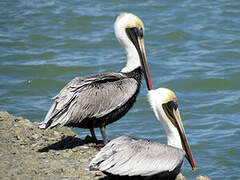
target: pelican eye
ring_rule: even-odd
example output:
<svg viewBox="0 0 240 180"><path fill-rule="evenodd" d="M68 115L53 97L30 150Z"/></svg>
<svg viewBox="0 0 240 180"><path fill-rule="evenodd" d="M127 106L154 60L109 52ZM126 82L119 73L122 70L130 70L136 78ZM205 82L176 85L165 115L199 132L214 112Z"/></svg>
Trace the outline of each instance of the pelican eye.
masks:
<svg viewBox="0 0 240 180"><path fill-rule="evenodd" d="M138 29L140 28L135 27L133 28L126 28L125 30L128 37L132 42L138 51L139 52L141 51L139 47L138 41L137 37L142 34L141 33Z"/></svg>
<svg viewBox="0 0 240 180"><path fill-rule="evenodd" d="M175 111L178 107L177 103L175 102L177 101L171 101L167 103L167 105L169 108L170 109L175 109Z"/></svg>
<svg viewBox="0 0 240 180"><path fill-rule="evenodd" d="M142 39L143 35L143 29L139 26L137 27L135 27L134 30L137 36L141 37Z"/></svg>
<svg viewBox="0 0 240 180"><path fill-rule="evenodd" d="M177 125L174 114L173 113L173 109L175 109L175 111L178 107L177 103L173 101L170 101L170 102L163 104L162 105L163 109L165 112L167 116L171 121L176 128L177 126Z"/></svg>

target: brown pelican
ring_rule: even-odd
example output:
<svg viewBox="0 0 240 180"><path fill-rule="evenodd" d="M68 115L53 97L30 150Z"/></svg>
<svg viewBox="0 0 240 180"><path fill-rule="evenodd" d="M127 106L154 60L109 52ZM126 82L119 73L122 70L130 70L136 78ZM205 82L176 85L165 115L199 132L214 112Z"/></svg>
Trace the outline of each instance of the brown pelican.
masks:
<svg viewBox="0 0 240 180"><path fill-rule="evenodd" d="M144 139L138 139L125 135L117 138L111 141L106 145L101 150L92 160L89 165L89 170L100 170L114 179L159 179L175 179L183 165L184 157L186 157L193 169L196 167L185 133L178 108L176 95L171 90L164 88L161 88L149 91L149 100L156 117L163 125L167 135L167 144L161 144Z"/></svg>
<svg viewBox="0 0 240 180"><path fill-rule="evenodd" d="M126 51L127 59L127 65L119 72L112 72L88 76L86 77L76 77L63 88L58 95L54 97L54 101L44 120L39 125L39 127L44 129L48 128L52 128L56 126L69 126L90 129L91 134L93 139L97 140L93 129L99 127L105 144L107 143L107 139L105 131L105 126L119 119L128 112L135 102L141 83L142 71L147 82L149 78L148 66L147 66L145 49L143 36L144 32L144 23L136 16L129 13L121 13L117 18L114 25L115 34L120 43L123 45Z"/></svg>

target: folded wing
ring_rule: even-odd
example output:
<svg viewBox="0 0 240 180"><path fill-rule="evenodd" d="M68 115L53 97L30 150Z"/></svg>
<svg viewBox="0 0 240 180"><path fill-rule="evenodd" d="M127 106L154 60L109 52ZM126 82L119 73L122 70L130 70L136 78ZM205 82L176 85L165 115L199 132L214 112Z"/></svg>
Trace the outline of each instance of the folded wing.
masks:
<svg viewBox="0 0 240 180"><path fill-rule="evenodd" d="M54 97L54 101L43 122L41 122L39 127L42 128L67 125L72 124L81 123L82 120L86 118L100 118L106 115L124 104L136 93L137 89L137 81L133 78L129 78L125 75L121 73L105 73L94 76L84 77L76 77L71 81L62 89L58 95Z"/></svg>
<svg viewBox="0 0 240 180"><path fill-rule="evenodd" d="M114 175L127 176L150 176L155 175L161 173L174 171L176 167L180 170L184 159L185 154L183 150L166 145L152 142L147 140L141 139L138 140L128 136L122 136L115 139L110 142L94 157L89 166L90 170L98 170L109 173Z"/></svg>

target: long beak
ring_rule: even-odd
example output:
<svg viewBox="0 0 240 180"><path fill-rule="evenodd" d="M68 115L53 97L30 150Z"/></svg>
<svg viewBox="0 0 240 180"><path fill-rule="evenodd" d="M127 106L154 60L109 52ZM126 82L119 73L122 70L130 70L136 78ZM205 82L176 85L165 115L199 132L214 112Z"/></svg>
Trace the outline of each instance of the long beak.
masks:
<svg viewBox="0 0 240 180"><path fill-rule="evenodd" d="M144 44L144 40L143 37L139 37L138 35L138 39L137 39L140 50L139 54L141 62L141 63L143 70L147 86L148 90L152 90L152 85L150 76L147 62L146 53Z"/></svg>
<svg viewBox="0 0 240 180"><path fill-rule="evenodd" d="M190 147L188 143L187 137L186 137L184 129L180 115L178 108L176 109L177 110L173 109L173 113L176 119L177 126L181 139L183 147L186 153L186 157L192 167L192 169L193 171L196 167L191 151Z"/></svg>

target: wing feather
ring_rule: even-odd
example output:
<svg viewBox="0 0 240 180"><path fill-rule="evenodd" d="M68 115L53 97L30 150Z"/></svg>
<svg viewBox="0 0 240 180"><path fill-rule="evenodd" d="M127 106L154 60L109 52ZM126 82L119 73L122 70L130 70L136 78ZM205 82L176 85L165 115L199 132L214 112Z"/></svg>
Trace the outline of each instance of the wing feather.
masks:
<svg viewBox="0 0 240 180"><path fill-rule="evenodd" d="M122 106L124 104L136 93L137 89L137 81L133 78L129 78L125 75L121 73L105 73L100 75L85 77L76 77L71 81L62 89L58 95L54 97L54 101L52 106L46 116L43 122L41 122L39 127L42 128L67 125L69 123L74 123L79 122L86 118L99 118Z"/></svg>
<svg viewBox="0 0 240 180"><path fill-rule="evenodd" d="M122 136L115 139L108 143L93 159L90 163L89 167L91 171L91 169L103 171L107 172L111 174L123 176L150 176L164 172L168 171L171 172L177 167L182 164L185 154L183 150L166 145L152 142L147 140L141 139L138 140L128 136Z"/></svg>

